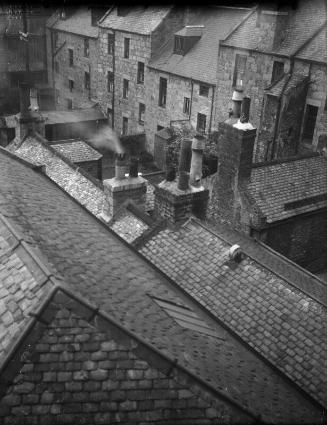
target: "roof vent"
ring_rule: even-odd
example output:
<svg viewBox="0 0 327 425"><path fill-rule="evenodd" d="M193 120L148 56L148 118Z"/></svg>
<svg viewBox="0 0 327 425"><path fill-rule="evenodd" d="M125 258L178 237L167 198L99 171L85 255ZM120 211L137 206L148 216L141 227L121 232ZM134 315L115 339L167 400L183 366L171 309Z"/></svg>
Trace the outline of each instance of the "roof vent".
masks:
<svg viewBox="0 0 327 425"><path fill-rule="evenodd" d="M235 244L229 249L228 253L229 255L229 259L234 261L238 263L242 260L242 252L240 246L236 244Z"/></svg>

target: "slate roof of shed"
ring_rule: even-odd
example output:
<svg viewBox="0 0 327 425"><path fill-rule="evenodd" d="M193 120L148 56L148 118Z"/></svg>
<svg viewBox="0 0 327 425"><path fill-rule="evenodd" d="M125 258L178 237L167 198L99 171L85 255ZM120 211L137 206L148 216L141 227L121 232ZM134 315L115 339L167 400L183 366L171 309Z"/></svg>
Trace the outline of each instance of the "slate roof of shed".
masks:
<svg viewBox="0 0 327 425"><path fill-rule="evenodd" d="M54 23L54 18L52 17L47 21L47 26L58 31L62 31L78 35L83 36L94 38L98 38L98 26L91 26L91 10L86 7L82 7L77 10L70 16L65 19L57 19ZM54 16L58 15L57 11Z"/></svg>
<svg viewBox="0 0 327 425"><path fill-rule="evenodd" d="M295 74L297 73L293 74L283 74L285 75L267 88L265 89L266 93L275 96L279 97L282 93L282 91L285 96L286 95L291 92L291 90L297 87L303 83L304 81L308 80L308 77L306 77L301 74Z"/></svg>
<svg viewBox="0 0 327 425"><path fill-rule="evenodd" d="M266 217L267 223L271 223L288 218L293 216L322 208L327 206L327 158L320 156L315 156L291 161L280 162L276 164L259 166L252 168L251 180L248 189L259 207L263 216Z"/></svg>
<svg viewBox="0 0 327 425"><path fill-rule="evenodd" d="M270 421L291 422L309 421L317 422L323 420L322 411L296 388L235 337L218 322L213 320L195 303L119 239L102 224L44 175L0 150L0 198L1 212L24 237L28 238L31 244L37 246L46 260L65 281L70 290L97 306L117 321L172 359L176 358L178 363L230 398ZM212 326L223 339L205 336L198 332L180 327L151 297L163 299L167 302L186 304Z"/></svg>
<svg viewBox="0 0 327 425"><path fill-rule="evenodd" d="M78 163L92 161L96 161L102 158L103 155L84 141L80 139L68 139L70 140L56 141L55 143L51 143L51 146L57 151L58 151L71 161L74 163Z"/></svg>
<svg viewBox="0 0 327 425"><path fill-rule="evenodd" d="M189 293L208 310L221 320L259 352L300 386L327 407L326 369L327 351L327 285L321 284L325 297L320 302L303 292L301 288L280 277L247 255L239 264L229 260L228 251L232 244L217 234L212 232L197 221L192 219L178 228L167 227L150 235L139 249L150 261L165 272L182 288ZM247 252L240 241L241 250ZM319 284L312 279L311 285Z"/></svg>
<svg viewBox="0 0 327 425"><path fill-rule="evenodd" d="M155 6L144 7L140 6L135 6L130 9L129 13L125 16L117 16L117 8L115 8L106 16L100 22L100 26L106 28L144 35L150 35L158 26L171 10L170 6L163 7Z"/></svg>
<svg viewBox="0 0 327 425"><path fill-rule="evenodd" d="M212 84L216 84L216 78L218 59L219 40L225 38L227 33L249 12L245 10L219 7L212 8L206 7L192 19L189 25L204 25L202 36L188 52L184 56L180 55L174 54L174 36L172 35L168 42L158 51L149 63L149 67L184 77Z"/></svg>
<svg viewBox="0 0 327 425"><path fill-rule="evenodd" d="M324 0L302 0L297 5L296 10L290 10L290 18L285 37L281 44L272 52L289 56L295 53L305 42L311 38L322 24L326 21L327 15L327 8ZM231 33L223 42L224 45L238 47L255 50L269 51L263 48L261 39L259 35L259 30L256 26L257 16L257 12L255 12L238 27L235 32Z"/></svg>

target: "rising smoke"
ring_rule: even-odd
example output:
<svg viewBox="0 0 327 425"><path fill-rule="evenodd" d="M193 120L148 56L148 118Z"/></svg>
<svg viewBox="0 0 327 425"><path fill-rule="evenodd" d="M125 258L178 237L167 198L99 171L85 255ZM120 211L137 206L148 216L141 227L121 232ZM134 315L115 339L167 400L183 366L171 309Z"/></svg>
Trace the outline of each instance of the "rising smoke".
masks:
<svg viewBox="0 0 327 425"><path fill-rule="evenodd" d="M105 150L113 152L120 154L125 153L125 151L116 132L108 126L105 126L98 130L96 134L89 138L89 142L98 150Z"/></svg>

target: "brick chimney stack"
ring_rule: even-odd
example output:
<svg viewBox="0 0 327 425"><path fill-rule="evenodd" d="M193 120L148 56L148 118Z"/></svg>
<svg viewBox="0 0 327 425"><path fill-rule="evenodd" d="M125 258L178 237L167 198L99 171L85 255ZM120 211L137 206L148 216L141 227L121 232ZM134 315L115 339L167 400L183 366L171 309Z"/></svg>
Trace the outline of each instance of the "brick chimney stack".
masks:
<svg viewBox="0 0 327 425"><path fill-rule="evenodd" d="M217 196L217 207L219 216L235 226L239 220L240 209L242 203L241 194L249 182L251 176L253 152L256 135L256 129L248 122L249 108L249 98L243 100L242 108L244 116L247 115L244 121L233 117L224 122L219 125L218 154L218 165L216 186L214 190Z"/></svg>
<svg viewBox="0 0 327 425"><path fill-rule="evenodd" d="M107 210L103 213L102 218L107 221L112 218L125 201L131 198L141 211L145 212L146 196L146 180L138 175L138 170L133 158L130 164L128 177L124 176L128 168L127 158L126 154L116 154L115 167L115 177L110 179L103 180L104 189L107 200Z"/></svg>
<svg viewBox="0 0 327 425"><path fill-rule="evenodd" d="M30 92L30 86L26 83L21 83L19 91L20 99L20 112L16 116L17 125L16 128L16 136L21 140L28 135L33 135L37 132L44 137L45 135L45 118L37 111L31 111L30 108L31 103Z"/></svg>
<svg viewBox="0 0 327 425"><path fill-rule="evenodd" d="M188 218L193 215L201 219L205 219L209 195L209 191L199 184L190 185L190 167L193 167L191 173L193 183L196 179L194 176L199 174L199 157L194 158L194 150L192 156L192 146L200 146L190 139L184 138L181 143L181 149L179 161L179 175L177 181L171 181L167 179L161 182L155 189L155 214L162 217L166 218L173 223L179 222ZM201 159L201 175L202 173L202 157Z"/></svg>

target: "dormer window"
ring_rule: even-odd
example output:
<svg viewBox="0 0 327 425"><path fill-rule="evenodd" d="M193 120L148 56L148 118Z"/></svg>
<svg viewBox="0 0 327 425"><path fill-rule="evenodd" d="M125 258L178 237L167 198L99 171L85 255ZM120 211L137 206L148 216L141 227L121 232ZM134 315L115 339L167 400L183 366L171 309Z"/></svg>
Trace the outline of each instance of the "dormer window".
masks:
<svg viewBox="0 0 327 425"><path fill-rule="evenodd" d="M174 34L174 54L185 55L196 43L202 36L203 26L186 26L181 30Z"/></svg>

